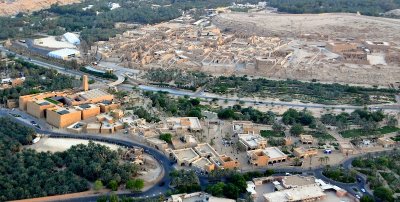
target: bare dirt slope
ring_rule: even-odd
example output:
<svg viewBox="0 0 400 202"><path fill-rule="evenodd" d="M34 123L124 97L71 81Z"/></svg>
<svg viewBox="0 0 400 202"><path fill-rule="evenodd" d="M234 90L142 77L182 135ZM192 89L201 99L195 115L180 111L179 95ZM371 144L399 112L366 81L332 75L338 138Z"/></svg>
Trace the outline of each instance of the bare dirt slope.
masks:
<svg viewBox="0 0 400 202"><path fill-rule="evenodd" d="M253 33L264 35L276 35L280 37L291 36L297 36L301 34L312 33L318 33L322 35L326 35L331 37L348 38L356 38L360 37L371 40L381 40L394 42L400 40L400 20L387 18L363 16L354 14L340 13L314 14L275 14L263 13L226 13L218 15L213 22L223 28L229 28L238 31L255 32Z"/></svg>
<svg viewBox="0 0 400 202"><path fill-rule="evenodd" d="M57 3L61 5L70 4L80 2L80 0L12 0L14 1L6 0L0 0L0 16L6 16L18 14L20 12L25 12L27 13L43 9L48 8L53 4Z"/></svg>

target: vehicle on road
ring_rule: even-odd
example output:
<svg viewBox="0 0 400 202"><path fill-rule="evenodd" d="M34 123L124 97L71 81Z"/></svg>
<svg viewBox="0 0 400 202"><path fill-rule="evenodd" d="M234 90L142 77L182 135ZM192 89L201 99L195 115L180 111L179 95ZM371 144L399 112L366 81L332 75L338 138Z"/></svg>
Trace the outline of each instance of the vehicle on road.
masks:
<svg viewBox="0 0 400 202"><path fill-rule="evenodd" d="M364 194L366 191L363 187L361 190Z"/></svg>
<svg viewBox="0 0 400 202"><path fill-rule="evenodd" d="M21 115L12 113L8 113L11 115L15 117L21 117Z"/></svg>

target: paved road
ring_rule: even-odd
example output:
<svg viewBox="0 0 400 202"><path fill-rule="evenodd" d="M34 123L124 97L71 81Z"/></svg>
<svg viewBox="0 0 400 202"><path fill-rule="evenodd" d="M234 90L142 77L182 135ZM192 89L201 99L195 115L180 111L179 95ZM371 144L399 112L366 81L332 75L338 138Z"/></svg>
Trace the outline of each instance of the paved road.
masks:
<svg viewBox="0 0 400 202"><path fill-rule="evenodd" d="M159 151L151 147L135 142L131 140L123 140L110 137L109 136L89 134L82 135L63 133L54 132L48 129L44 129L45 126L41 126L42 129L34 128L36 131L38 133L46 135L51 138L70 138L90 140L97 141L105 142L122 146L127 147L140 147L144 148L145 152L150 155L157 159L160 164L164 170L164 177L160 181L160 182L148 190L140 193L120 194L121 196L136 197L140 197L144 198L149 197L156 196L166 192L169 188L168 186L171 180L169 174L173 169L173 162L167 157ZM29 123L30 119L16 118L8 114L11 113L20 114L16 111L12 111L3 109L0 109L0 116L10 117L17 121L17 122L29 127L33 126ZM64 200L67 201L96 201L98 196L89 196L83 197ZM21 115L25 118L27 116Z"/></svg>
<svg viewBox="0 0 400 202"><path fill-rule="evenodd" d="M267 104L285 106L291 107L310 108L314 108L321 109L325 108L348 109L352 110L357 109L364 108L364 106L338 105L328 105L308 103L296 103L276 101L266 101L253 99L231 98L227 98L223 96L215 95L207 95L198 92L196 93L189 91L184 90L161 87L143 85L139 85L139 89L146 91L151 91L156 92L160 91L167 92L173 95L182 96L188 96L197 98L210 99L216 99L232 101L242 101L246 103ZM84 74L78 71L67 69L63 67L51 64L36 60L31 60L27 57L21 55L15 54L20 58L33 63L44 67L49 68L55 69L63 73L71 75L80 76ZM371 109L380 109L400 111L400 104L391 104L389 105L373 105L367 106ZM132 90L133 85L124 84L119 86L119 88L128 91ZM92 76L88 76L93 79L99 82L105 83L109 83L108 80ZM16 54L8 50L0 45L0 50L10 53ZM119 69L118 72L122 75L121 69ZM134 72L137 70L131 70Z"/></svg>
<svg viewBox="0 0 400 202"><path fill-rule="evenodd" d="M41 125L41 129L35 128L35 130L39 133L47 135L52 138L72 138L92 140L105 142L120 145L126 147L131 147L136 146L145 148L145 152L157 159L163 167L165 175L160 181L163 184L156 185L144 192L140 193L120 194L121 196L134 197L150 197L159 195L165 193L169 188L168 186L171 180L167 174L173 170L173 162L161 152L151 147L135 142L132 140L123 140L107 136L91 134L87 134L81 135L64 133L54 132L44 124ZM276 173L301 173L315 176L315 177L333 185L339 186L348 192L353 195L358 194L361 196L364 194L372 196L372 195L366 187L367 184L365 176L357 175L358 181L355 183L342 183L329 179L322 174L323 168L307 169L297 167L275 168L271 167L270 169L274 169ZM5 116L10 117L22 124L32 128L30 121L33 120L40 124L37 119L33 119L29 116L17 110L13 111L6 109L0 108L0 116ZM96 201L98 196L89 196L85 197L75 198L64 200L67 201ZM341 164L345 169L350 170L352 161L357 157L353 157L348 159ZM206 185L209 183L206 176L199 176L202 185ZM16 118L10 115L10 113L19 114L25 118ZM372 156L378 156L386 152L377 152L368 154ZM257 171L264 172L267 168L252 169L252 171ZM362 189L366 189L367 193L360 193ZM358 192L357 192L352 188L357 188Z"/></svg>

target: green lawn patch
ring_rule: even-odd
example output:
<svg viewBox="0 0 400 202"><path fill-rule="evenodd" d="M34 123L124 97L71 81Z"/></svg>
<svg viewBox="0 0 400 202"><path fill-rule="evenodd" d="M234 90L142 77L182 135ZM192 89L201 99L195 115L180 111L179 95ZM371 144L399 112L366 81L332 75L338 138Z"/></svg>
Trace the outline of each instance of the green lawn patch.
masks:
<svg viewBox="0 0 400 202"><path fill-rule="evenodd" d="M349 129L351 130L342 131L341 134L344 138L349 138L361 136L365 136L369 135L362 130L362 129Z"/></svg>
<svg viewBox="0 0 400 202"><path fill-rule="evenodd" d="M60 102L50 98L45 98L43 99L51 103L56 105L60 104Z"/></svg>
<svg viewBox="0 0 400 202"><path fill-rule="evenodd" d="M323 133L316 131L311 131L307 134L311 135L315 138L325 140L337 140L334 137L327 133Z"/></svg>
<svg viewBox="0 0 400 202"><path fill-rule="evenodd" d="M400 128L395 127L391 126L386 126L379 128L378 131L380 134L385 134L395 132L400 131Z"/></svg>
<svg viewBox="0 0 400 202"><path fill-rule="evenodd" d="M341 134L344 138L349 138L363 136L367 136L372 134L366 132L361 129L349 129L351 130L342 131ZM384 126L376 130L377 134L385 134L400 131L400 128L389 126Z"/></svg>
<svg viewBox="0 0 400 202"><path fill-rule="evenodd" d="M400 136L394 136L396 137L392 137L391 139L397 142L400 142Z"/></svg>
<svg viewBox="0 0 400 202"><path fill-rule="evenodd" d="M261 130L260 132L262 137L268 138L271 137L284 137L285 135L285 133L283 132L278 132L271 130Z"/></svg>

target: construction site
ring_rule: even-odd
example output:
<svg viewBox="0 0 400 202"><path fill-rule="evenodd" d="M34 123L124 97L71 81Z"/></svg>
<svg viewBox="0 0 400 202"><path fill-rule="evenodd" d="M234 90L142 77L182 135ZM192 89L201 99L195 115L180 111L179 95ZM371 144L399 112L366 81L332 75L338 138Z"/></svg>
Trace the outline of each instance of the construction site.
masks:
<svg viewBox="0 0 400 202"><path fill-rule="evenodd" d="M331 82L385 86L392 85L396 86L400 78L400 71L398 67L400 63L399 48L397 42L400 38L399 31L400 20L338 13L334 14L304 14L300 15L268 13L264 11L250 13L236 12L225 12L209 15L197 21L186 15L168 22L154 25L147 25L128 31L109 40L96 43L91 49L91 54L97 55L103 61L112 62L125 67L136 69L147 70L152 68L194 70L206 72L215 75L245 75L262 76L277 79L315 80L323 82ZM376 28L370 30L371 25Z"/></svg>

